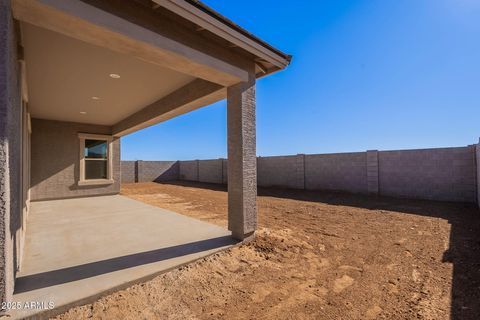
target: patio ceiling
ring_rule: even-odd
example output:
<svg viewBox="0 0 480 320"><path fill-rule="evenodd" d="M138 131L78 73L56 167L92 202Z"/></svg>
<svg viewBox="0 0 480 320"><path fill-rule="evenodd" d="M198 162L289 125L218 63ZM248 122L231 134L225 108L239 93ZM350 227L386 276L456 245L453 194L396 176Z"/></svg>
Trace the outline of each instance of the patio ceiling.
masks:
<svg viewBox="0 0 480 320"><path fill-rule="evenodd" d="M252 76L261 77L282 69L290 62L291 57L282 53L198 2L137 0L133 1L71 0L12 0L13 15L23 26L23 43L27 80L30 97L29 105L33 117L48 119L106 125L110 126L112 135L119 137L169 119L226 98L228 87L250 81ZM110 74L120 75L118 79L109 78Z"/></svg>
<svg viewBox="0 0 480 320"><path fill-rule="evenodd" d="M30 109L32 117L37 118L104 125L113 125L132 114L173 92L196 79L195 77L149 63L128 55L116 52L100 47L51 31L22 22L22 35L25 52ZM120 78L110 77L118 74Z"/></svg>
<svg viewBox="0 0 480 320"><path fill-rule="evenodd" d="M249 81L252 76L261 77L282 69L289 63L291 57L282 53L208 8L194 1L188 3L174 0L162 1L139 0L131 1L114 0L110 1L92 0L12 0L12 9L14 16L23 26L23 42L27 79L30 98L29 105L33 117L48 119L106 125L110 126L112 135L119 137L226 98L228 87ZM121 75L116 79L109 78L110 74Z"/></svg>

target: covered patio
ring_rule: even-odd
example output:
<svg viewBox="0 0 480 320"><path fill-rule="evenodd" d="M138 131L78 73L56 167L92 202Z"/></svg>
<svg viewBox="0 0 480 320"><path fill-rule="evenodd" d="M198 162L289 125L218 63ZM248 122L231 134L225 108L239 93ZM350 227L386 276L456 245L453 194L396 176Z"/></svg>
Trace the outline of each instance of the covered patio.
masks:
<svg viewBox="0 0 480 320"><path fill-rule="evenodd" d="M0 210L0 298L1 302L24 301L42 302L53 301L57 309L193 260L254 236L257 223L256 200L256 79L283 69L290 63L291 57L274 48L198 1L170 0L101 1L97 0L0 0L0 67L7 72L0 74ZM119 196L120 186L120 138L126 135L227 98L228 182L228 231ZM3 310L17 316L17 311Z"/></svg>
<svg viewBox="0 0 480 320"><path fill-rule="evenodd" d="M15 318L41 314L46 317L53 306L56 314L74 304L85 303L113 290L121 288L190 262L231 246L238 242L231 238L231 233L223 228L140 202L120 195L95 197L46 201L32 203L25 243L25 253L22 268L17 277L13 301L24 304L34 301L40 304L30 309L22 308L11 315Z"/></svg>

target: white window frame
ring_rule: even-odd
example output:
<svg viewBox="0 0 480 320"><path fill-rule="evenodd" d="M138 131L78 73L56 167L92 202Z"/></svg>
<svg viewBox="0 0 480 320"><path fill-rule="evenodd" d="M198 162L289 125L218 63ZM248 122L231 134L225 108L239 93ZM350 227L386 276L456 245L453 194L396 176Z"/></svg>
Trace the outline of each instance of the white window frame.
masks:
<svg viewBox="0 0 480 320"><path fill-rule="evenodd" d="M101 185L112 184L114 183L112 171L113 167L112 162L112 158L113 151L112 145L113 137L108 135L104 135L84 133L79 133L78 136L80 141L79 158L79 179L78 184L79 186L96 185ZM85 157L84 153L85 145L85 140L98 140L107 142L107 179L85 179Z"/></svg>

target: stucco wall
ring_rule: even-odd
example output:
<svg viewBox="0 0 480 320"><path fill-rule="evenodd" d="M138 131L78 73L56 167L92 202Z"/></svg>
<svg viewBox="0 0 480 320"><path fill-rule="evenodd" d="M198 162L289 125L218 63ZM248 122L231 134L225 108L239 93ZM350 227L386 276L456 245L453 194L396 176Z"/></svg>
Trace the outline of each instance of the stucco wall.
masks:
<svg viewBox="0 0 480 320"><path fill-rule="evenodd" d="M451 201L470 202L476 202L476 171L474 147L459 147L455 148L448 148L390 151L379 151L379 178L380 194L388 196Z"/></svg>
<svg viewBox="0 0 480 320"><path fill-rule="evenodd" d="M0 301L11 301L14 283L16 259L17 252L14 244L18 241L15 239L20 224L21 218L20 198L21 194L20 164L21 154L20 144L21 128L21 100L20 95L15 32L10 7L10 0L0 0L0 130Z"/></svg>
<svg viewBox="0 0 480 320"><path fill-rule="evenodd" d="M109 185L78 186L79 174L79 143L78 133L110 134L110 127L104 126L36 119L32 119L31 152L31 201L39 200L54 199L96 195L115 194L119 192L120 184L120 140L116 138L113 142L113 178L115 182Z"/></svg>

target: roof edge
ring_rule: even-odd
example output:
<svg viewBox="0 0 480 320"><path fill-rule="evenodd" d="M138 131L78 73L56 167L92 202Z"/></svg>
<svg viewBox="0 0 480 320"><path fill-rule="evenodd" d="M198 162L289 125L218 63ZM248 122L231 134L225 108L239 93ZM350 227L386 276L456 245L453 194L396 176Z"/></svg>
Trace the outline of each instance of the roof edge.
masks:
<svg viewBox="0 0 480 320"><path fill-rule="evenodd" d="M198 0L152 0L158 4L209 31L223 38L241 48L257 56L262 59L271 63L282 70L290 64L292 56L284 53L267 43L209 7Z"/></svg>

